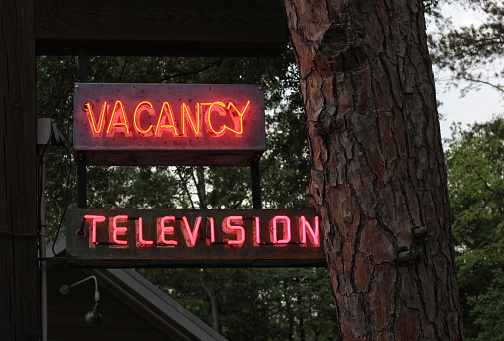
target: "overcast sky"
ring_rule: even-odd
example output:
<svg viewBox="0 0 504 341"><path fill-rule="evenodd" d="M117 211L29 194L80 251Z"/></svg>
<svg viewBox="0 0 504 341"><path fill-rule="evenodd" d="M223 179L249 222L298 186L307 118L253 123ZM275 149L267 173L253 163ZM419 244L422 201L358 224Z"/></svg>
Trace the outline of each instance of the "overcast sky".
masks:
<svg viewBox="0 0 504 341"><path fill-rule="evenodd" d="M441 122L441 133L443 138L448 138L451 134L450 127L453 122L462 122L463 126L477 122L484 122L488 121L496 114L504 113L504 102L497 91L487 86L483 86L480 91L472 91L462 98L459 90L462 86L458 88L446 89L446 80L450 75L438 72L434 69L436 81L437 100L443 103L439 108L439 112L444 116ZM455 25L468 25L473 24L477 25L484 20L484 16L478 13L465 11L460 8L446 5L442 7L443 14L451 16ZM431 32L436 28L428 26L428 31Z"/></svg>
<svg viewBox="0 0 504 341"><path fill-rule="evenodd" d="M477 122L484 122L488 121L496 114L504 113L503 102L496 90L490 89L490 87L483 87L480 91L472 92L461 98L459 89L453 89L448 92L444 92L445 83L441 82L437 82L437 99L443 103L438 109L443 116L441 123L441 133L443 138L450 137L451 133L450 128L452 122L462 122L463 126Z"/></svg>

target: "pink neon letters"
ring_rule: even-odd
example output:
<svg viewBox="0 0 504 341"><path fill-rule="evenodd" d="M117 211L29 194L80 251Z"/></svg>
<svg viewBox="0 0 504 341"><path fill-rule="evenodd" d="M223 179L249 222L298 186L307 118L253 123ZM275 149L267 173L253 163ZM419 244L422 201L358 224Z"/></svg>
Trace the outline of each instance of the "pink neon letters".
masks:
<svg viewBox="0 0 504 341"><path fill-rule="evenodd" d="M186 217L184 216L182 220L181 227L184 238L188 247L193 247L195 246L202 217L197 217L197 218L194 224L194 228L192 230ZM183 228L182 226L183 224L184 226Z"/></svg>
<svg viewBox="0 0 504 341"><path fill-rule="evenodd" d="M89 244L92 249L98 245L106 245L117 248L129 248L129 241L135 239L137 247L181 247L180 241L183 240L182 246L191 248L200 245L216 245L223 244L232 247L271 245L281 247L290 244L299 244L303 247L320 247L319 228L319 221L317 216L309 220L303 215L292 218L286 215L277 215L267 221L262 222L268 228L261 233L261 217L248 217L232 215L223 218L219 223L221 227L220 231L215 230L215 218L198 216L191 219L185 216L178 218L174 216L167 216L157 217L151 224L149 219L147 225L142 217L128 217L128 215L117 215L109 217L102 215L85 215L83 218L89 227ZM129 228L134 230L134 237L129 237ZM150 225L154 223L154 229ZM292 224L298 224L294 228Z"/></svg>
<svg viewBox="0 0 504 341"><path fill-rule="evenodd" d="M90 232L91 239L91 243L94 244L96 243L96 233L97 225L96 227L97 222L102 222L106 220L105 216L99 215L85 215L84 218L85 220L91 219L91 224L90 228L91 234Z"/></svg>
<svg viewBox="0 0 504 341"><path fill-rule="evenodd" d="M141 217L140 216L136 222L135 222L137 234L137 247L148 247L154 244L152 240L144 240L143 233L143 218Z"/></svg>
<svg viewBox="0 0 504 341"><path fill-rule="evenodd" d="M236 245L241 246L245 240L245 229L241 226L243 223L243 216L228 216L223 220L222 224L222 228L225 233L230 234L236 234L236 240L228 240L227 243L231 245ZM238 224L236 225L230 225L232 224Z"/></svg>
<svg viewBox="0 0 504 341"><path fill-rule="evenodd" d="M178 244L178 242L174 240L167 240L166 238L166 234L174 234L174 227L172 226L166 226L165 224L176 220L174 216L165 216L161 218L159 216L157 219L158 222L157 227L158 243L161 245L165 245L174 246Z"/></svg>
<svg viewBox="0 0 504 341"><path fill-rule="evenodd" d="M125 235L127 231L127 227L116 226L120 219L122 223L123 222L126 222L129 216L125 215L118 215L113 217L112 221L109 220L109 235L111 231L112 237L113 244L114 243L120 245L126 245L128 244L127 240L121 240L117 239L118 235L124 236Z"/></svg>
<svg viewBox="0 0 504 341"><path fill-rule="evenodd" d="M104 101L99 110L94 110L91 102L87 101L82 105L82 109L86 114L91 134L95 138L113 138L117 135L129 137L138 136L144 138L153 137L160 137L165 133L170 133L174 137L200 136L205 133L212 137L219 137L227 132L232 133L237 137L243 136L244 128L244 117L249 110L251 101L249 100L239 106L230 101L225 103L218 101L207 103L198 102L191 106L183 102L175 114L171 104L165 101L157 110L150 101L142 101L137 104L135 109L131 108L126 109L121 100L116 100L113 106ZM228 123L221 123L222 118Z"/></svg>

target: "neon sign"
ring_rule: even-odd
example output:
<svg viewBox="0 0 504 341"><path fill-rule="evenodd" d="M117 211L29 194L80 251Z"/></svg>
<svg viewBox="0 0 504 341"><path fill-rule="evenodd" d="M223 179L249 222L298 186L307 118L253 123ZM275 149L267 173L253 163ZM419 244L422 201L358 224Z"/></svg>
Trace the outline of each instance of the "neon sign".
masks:
<svg viewBox="0 0 504 341"><path fill-rule="evenodd" d="M314 211L308 210L110 210L74 209L69 212L67 236L67 245L68 258L74 262L97 265L94 261L106 259L105 266L115 266L117 261L123 266L135 264L140 260L168 266L197 266L210 265L215 266L252 265L255 261L259 266L272 265L316 265L325 263L324 251L321 246L319 220Z"/></svg>
<svg viewBox="0 0 504 341"><path fill-rule="evenodd" d="M263 92L254 85L205 85L80 83L75 85L74 96L74 150L92 165L248 165L251 159L259 157L265 149L264 104Z"/></svg>
<svg viewBox="0 0 504 341"><path fill-rule="evenodd" d="M168 216L158 217L156 229L157 233L157 240L155 244L153 240L145 240L143 236L144 234L143 217L129 217L126 215L118 215L107 218L102 215L84 215L83 220L90 223L90 247L93 248L100 244L113 245L123 245L128 248L128 241L123 239L119 239L118 236L125 236L128 228L124 226L118 226L118 222L126 223L128 219L136 221L135 226L137 247L146 247L157 246L161 247L178 245L178 241L165 239L167 234L174 234L175 226L167 226L166 223L181 220L179 225L187 247L195 247L203 216L197 216L192 228L185 215L178 219L173 216ZM253 230L255 235L254 246L265 244L270 244L276 246L282 246L291 242L291 221L290 217L283 215L276 215L270 222L270 239L266 242L261 242L260 230L258 225L260 217L246 218L242 216L227 216L222 222L222 231L229 235L236 235L235 239L225 239L220 243L241 247L245 241L245 232L243 220L248 219L253 220ZM312 224L306 220L306 216L299 216L299 232L301 239L295 243L307 245L307 234L311 240L310 244L315 247L320 247L319 232L319 224L318 217L314 217ZM108 219L109 223L108 228L109 236L109 240L104 242L97 241L97 222L103 222ZM213 216L208 218L211 236L209 239L211 244L215 244L215 226ZM284 239L278 240L278 226L283 225L282 233Z"/></svg>

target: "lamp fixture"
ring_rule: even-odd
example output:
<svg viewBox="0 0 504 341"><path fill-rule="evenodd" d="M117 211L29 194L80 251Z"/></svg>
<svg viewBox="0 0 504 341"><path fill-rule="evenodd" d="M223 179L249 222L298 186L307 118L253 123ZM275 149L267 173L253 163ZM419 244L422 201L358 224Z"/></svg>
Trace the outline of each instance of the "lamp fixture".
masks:
<svg viewBox="0 0 504 341"><path fill-rule="evenodd" d="M87 324L93 327L99 326L102 322L102 316L100 313L99 295L98 286L97 280L95 276L90 276L71 285L62 284L60 288L60 292L65 295L68 294L71 288L80 284L90 279L94 279L95 285L95 304L93 309L85 314L85 320Z"/></svg>

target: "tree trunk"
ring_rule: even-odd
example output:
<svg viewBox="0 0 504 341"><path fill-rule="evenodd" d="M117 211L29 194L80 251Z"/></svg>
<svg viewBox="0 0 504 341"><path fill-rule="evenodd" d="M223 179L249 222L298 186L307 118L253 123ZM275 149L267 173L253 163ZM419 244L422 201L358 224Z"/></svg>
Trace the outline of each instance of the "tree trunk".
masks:
<svg viewBox="0 0 504 341"><path fill-rule="evenodd" d="M285 0L292 43L299 67L301 88L308 117L309 139L312 162L312 178L309 191L320 217L337 310L344 340L463 340L454 258L453 239L450 224L446 173L440 135L431 62L427 50L425 26L421 0L362 1L346 0L323 1Z"/></svg>
<svg viewBox="0 0 504 341"><path fill-rule="evenodd" d="M218 304L216 282L216 275L214 267L209 269L204 269L206 276L202 280L202 284L206 292L209 296L213 323L213 328L220 333L222 333L222 329L220 323L219 317Z"/></svg>
<svg viewBox="0 0 504 341"><path fill-rule="evenodd" d="M216 274L216 269L212 268L203 269L204 275L201 279L201 284L208 296L210 303L213 327L217 332L222 333L221 323L220 325L217 291ZM199 202L199 209L207 209L208 206L207 199L205 173L204 167L196 167L196 178L192 172L194 184L197 189L197 191Z"/></svg>

